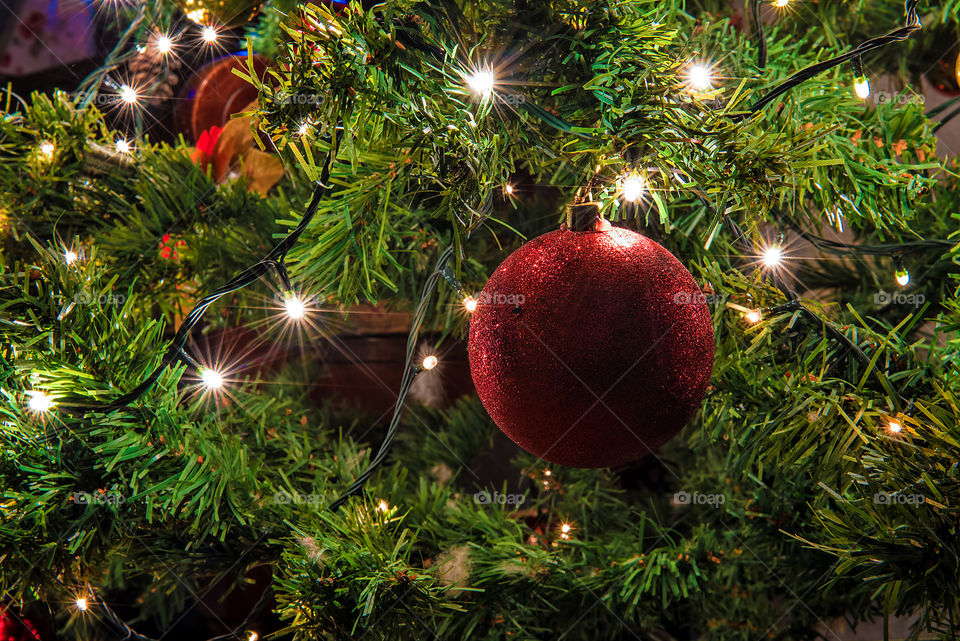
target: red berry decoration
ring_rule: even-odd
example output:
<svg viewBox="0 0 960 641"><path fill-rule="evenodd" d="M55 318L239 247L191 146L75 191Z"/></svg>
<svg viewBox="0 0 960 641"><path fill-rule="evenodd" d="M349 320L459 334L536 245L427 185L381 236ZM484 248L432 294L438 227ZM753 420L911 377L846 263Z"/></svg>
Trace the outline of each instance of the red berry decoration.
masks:
<svg viewBox="0 0 960 641"><path fill-rule="evenodd" d="M636 461L676 436L701 403L712 372L714 349L713 323L699 286L679 261L659 244L633 231L606 226L604 231L552 231L521 246L498 267L480 294L470 327L469 354L472 376L483 405L499 428L522 448L544 460L573 467L608 467Z"/></svg>

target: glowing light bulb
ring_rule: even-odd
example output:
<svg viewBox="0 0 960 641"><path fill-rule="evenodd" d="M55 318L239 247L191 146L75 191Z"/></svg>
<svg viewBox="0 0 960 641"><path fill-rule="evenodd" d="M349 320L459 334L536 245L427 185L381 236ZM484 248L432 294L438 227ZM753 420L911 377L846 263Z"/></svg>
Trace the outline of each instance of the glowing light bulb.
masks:
<svg viewBox="0 0 960 641"><path fill-rule="evenodd" d="M891 420L888 424L888 429L894 433L898 433L902 430L902 426L899 422L895 420Z"/></svg>
<svg viewBox="0 0 960 641"><path fill-rule="evenodd" d="M904 269L905 270L898 270L895 275L897 284L902 287L906 286L910 281L910 276L908 271Z"/></svg>
<svg viewBox="0 0 960 641"><path fill-rule="evenodd" d="M861 76L855 80L854 87L855 94L862 99L866 99L870 94L870 87L869 80L865 77Z"/></svg>
<svg viewBox="0 0 960 641"><path fill-rule="evenodd" d="M380 500L376 508L377 512L385 512L389 510L389 504L384 500Z"/></svg>
<svg viewBox="0 0 960 641"><path fill-rule="evenodd" d="M782 249L778 246L771 246L765 250L762 259L764 265L769 268L775 268L779 266L783 257Z"/></svg>
<svg viewBox="0 0 960 641"><path fill-rule="evenodd" d="M248 631L247 641L258 641L259 637L258 633L255 631Z"/></svg>
<svg viewBox="0 0 960 641"><path fill-rule="evenodd" d="M565 540L570 538L570 535L573 529L571 525L567 523L563 523L560 527L560 537Z"/></svg>
<svg viewBox="0 0 960 641"><path fill-rule="evenodd" d="M439 360L436 355L428 355L423 359L422 364L422 368L425 370L431 370L435 368L438 364Z"/></svg>
<svg viewBox="0 0 960 641"><path fill-rule="evenodd" d="M88 608L88 602L86 598L80 598L76 599L75 604L77 608L81 611L86 611Z"/></svg>
<svg viewBox="0 0 960 641"><path fill-rule="evenodd" d="M631 175L624 179L621 185L621 194L624 200L633 203L637 202L642 198L645 188L645 182L639 175Z"/></svg>
<svg viewBox="0 0 960 641"><path fill-rule="evenodd" d="M64 259L65 263L69 265L75 262L78 258L77 253L71 250L66 250L64 253Z"/></svg>
<svg viewBox="0 0 960 641"><path fill-rule="evenodd" d="M49 141L43 141L40 146L40 151L42 155L49 159L54 155L55 147L53 143Z"/></svg>
<svg viewBox="0 0 960 641"><path fill-rule="evenodd" d="M754 309L747 312L744 317L750 324L754 324L760 321L762 317L760 310Z"/></svg>
<svg viewBox="0 0 960 641"><path fill-rule="evenodd" d="M774 0L773 5L778 8L783 8L789 5L790 0Z"/></svg>
<svg viewBox="0 0 960 641"><path fill-rule="evenodd" d="M309 133L310 125L305 122L300 125L298 129L298 133L301 137L305 136Z"/></svg>
<svg viewBox="0 0 960 641"><path fill-rule="evenodd" d="M125 84L120 87L119 94L121 100L128 105L134 105L138 100L139 96L136 90L128 85Z"/></svg>
<svg viewBox="0 0 960 641"><path fill-rule="evenodd" d="M131 144L127 141L123 139L119 139L115 141L115 147L117 152L123 154L129 153L131 149Z"/></svg>
<svg viewBox="0 0 960 641"><path fill-rule="evenodd" d="M710 70L706 65L700 64L692 64L687 71L688 82L693 89L700 91L704 91L709 90L712 86L712 74Z"/></svg>
<svg viewBox="0 0 960 641"><path fill-rule="evenodd" d="M210 26L205 26L202 31L201 36L204 42L208 44L212 44L216 42L219 36L218 32L214 27Z"/></svg>
<svg viewBox="0 0 960 641"><path fill-rule="evenodd" d="M478 301L471 296L467 296L463 301L464 306L467 312L471 313L475 312L478 306Z"/></svg>
<svg viewBox="0 0 960 641"><path fill-rule="evenodd" d="M509 195L513 195L515 190L514 186L511 184L507 183L504 187L504 192Z"/></svg>
<svg viewBox="0 0 960 641"><path fill-rule="evenodd" d="M468 74L465 79L466 83L471 91L483 98L487 97L493 92L495 84L495 77L492 71L488 69L481 69Z"/></svg>
<svg viewBox="0 0 960 641"><path fill-rule="evenodd" d="M222 388L224 381L221 373L212 369L204 368L201 372L201 378L203 385L209 389L216 390Z"/></svg>
<svg viewBox="0 0 960 641"><path fill-rule="evenodd" d="M291 319L296 320L302 319L305 315L306 311L306 307L302 300L295 296L292 295L285 298L285 303L286 313Z"/></svg>
<svg viewBox="0 0 960 641"><path fill-rule="evenodd" d="M40 413L49 411L53 405L53 399L45 393L38 391L27 392L31 395L28 404L29 409L35 412L40 412Z"/></svg>
<svg viewBox="0 0 960 641"><path fill-rule="evenodd" d="M157 38L155 42L156 49L160 54L165 55L171 52L173 47L173 41L171 37L162 33Z"/></svg>

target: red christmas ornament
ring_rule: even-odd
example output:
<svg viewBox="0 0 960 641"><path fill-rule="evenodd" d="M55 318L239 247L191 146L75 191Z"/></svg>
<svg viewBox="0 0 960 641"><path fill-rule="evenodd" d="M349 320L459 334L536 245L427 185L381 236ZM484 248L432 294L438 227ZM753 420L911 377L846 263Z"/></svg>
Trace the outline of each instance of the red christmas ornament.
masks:
<svg viewBox="0 0 960 641"><path fill-rule="evenodd" d="M659 244L633 231L608 227L603 231L553 231L522 245L498 267L479 296L469 333L469 357L473 379L484 407L501 430L522 448L544 460L574 467L612 467L639 459L677 435L701 403L712 372L714 341L712 319L697 283L679 261Z"/></svg>
<svg viewBox="0 0 960 641"><path fill-rule="evenodd" d="M19 614L7 610L0 612L0 641L40 641L42 637L37 625L29 619Z"/></svg>

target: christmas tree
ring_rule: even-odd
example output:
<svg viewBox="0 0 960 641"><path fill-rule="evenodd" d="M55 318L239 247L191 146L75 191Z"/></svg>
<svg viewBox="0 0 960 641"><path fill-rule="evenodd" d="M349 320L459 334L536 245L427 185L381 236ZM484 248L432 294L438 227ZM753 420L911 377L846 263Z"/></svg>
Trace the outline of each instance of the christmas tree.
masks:
<svg viewBox="0 0 960 641"><path fill-rule="evenodd" d="M89 21L101 48L84 76L48 73L7 84L0 133L0 586L3 639L393 639L836 639L838 623L880 626L877 637L960 638L960 401L957 276L958 166L944 134L960 96L925 105L925 92L957 92L957 4L908 1L521 0L317 2L102 1ZM38 28L12 11L27 37Z"/></svg>

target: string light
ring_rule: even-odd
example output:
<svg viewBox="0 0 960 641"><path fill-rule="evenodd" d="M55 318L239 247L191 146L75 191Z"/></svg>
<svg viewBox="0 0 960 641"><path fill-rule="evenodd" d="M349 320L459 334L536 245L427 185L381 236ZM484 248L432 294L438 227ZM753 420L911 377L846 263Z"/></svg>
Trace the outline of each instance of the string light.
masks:
<svg viewBox="0 0 960 641"><path fill-rule="evenodd" d="M891 420L887 426L890 431L894 433L898 433L902 430L902 426L899 422L895 420Z"/></svg>
<svg viewBox="0 0 960 641"><path fill-rule="evenodd" d="M123 139L117 139L115 142L115 147L117 152L123 154L129 153L131 149L131 144L127 140Z"/></svg>
<svg viewBox="0 0 960 641"><path fill-rule="evenodd" d="M305 122L299 126L298 131L299 136L304 137L309 133L310 127L309 123Z"/></svg>
<svg viewBox="0 0 960 641"><path fill-rule="evenodd" d="M207 44L212 44L216 42L219 36L218 32L214 27L210 26L204 26L201 35L203 41Z"/></svg>
<svg viewBox="0 0 960 641"><path fill-rule="evenodd" d="M64 259L65 263L69 265L75 262L78 258L78 254L71 250L66 250L64 253Z"/></svg>
<svg viewBox="0 0 960 641"><path fill-rule="evenodd" d="M896 281L899 286L904 287L910 282L910 277L909 273L906 269L902 269L895 272Z"/></svg>
<svg viewBox="0 0 960 641"><path fill-rule="evenodd" d="M855 94L862 99L866 99L870 94L870 86L869 81L865 76L861 76L855 79L854 88Z"/></svg>
<svg viewBox="0 0 960 641"><path fill-rule="evenodd" d="M463 301L464 306L467 312L471 313L475 312L478 306L478 301L471 296L467 296Z"/></svg>
<svg viewBox="0 0 960 641"><path fill-rule="evenodd" d="M628 202L635 203L639 201L642 197L645 189L645 182L641 176L633 174L623 180L621 186L621 194L624 200Z"/></svg>
<svg viewBox="0 0 960 641"><path fill-rule="evenodd" d="M512 184L508 183L504 186L504 192L508 195L513 195L515 190L514 186Z"/></svg>
<svg viewBox="0 0 960 641"><path fill-rule="evenodd" d="M287 315L294 320L302 319L305 315L306 311L306 307L303 301L295 295L288 295L285 299L285 306Z"/></svg>
<svg viewBox="0 0 960 641"><path fill-rule="evenodd" d="M562 523L560 527L560 538L564 540L569 540L573 529L572 525L568 523Z"/></svg>
<svg viewBox="0 0 960 641"><path fill-rule="evenodd" d="M162 55L169 54L173 48L173 40L169 35L161 34L156 37L155 46L158 52Z"/></svg>
<svg viewBox="0 0 960 641"><path fill-rule="evenodd" d="M247 641L258 641L259 637L258 633L255 631L250 630L252 631L249 631L247 637Z"/></svg>
<svg viewBox="0 0 960 641"><path fill-rule="evenodd" d="M422 362L422 368L425 370L432 370L438 365L439 361L438 357L434 355L427 355Z"/></svg>
<svg viewBox="0 0 960 641"><path fill-rule="evenodd" d="M767 248L763 253L762 260L764 265L769 268L776 268L781 264L783 257L783 253L781 247L774 245Z"/></svg>
<svg viewBox="0 0 960 641"><path fill-rule="evenodd" d="M136 90L128 85L125 84L120 87L119 94L121 100L128 105L133 105L137 103L139 96Z"/></svg>
<svg viewBox="0 0 960 641"><path fill-rule="evenodd" d="M52 142L48 141L43 141L39 148L41 154L48 159L52 158L55 151L55 146Z"/></svg>
<svg viewBox="0 0 960 641"><path fill-rule="evenodd" d="M30 398L27 404L29 409L38 413L45 413L52 409L54 403L52 398L43 392L39 391L28 392Z"/></svg>
<svg viewBox="0 0 960 641"><path fill-rule="evenodd" d="M86 598L76 598L75 604L78 610L82 611L86 611L88 608L88 602Z"/></svg>
<svg viewBox="0 0 960 641"><path fill-rule="evenodd" d="M217 390L222 388L224 383L222 374L216 370L208 368L203 368L200 373L201 380L204 386L212 390Z"/></svg>
<svg viewBox="0 0 960 641"><path fill-rule="evenodd" d="M751 324L755 324L761 320L762 316L760 310L755 309L749 311L745 313L744 318Z"/></svg>
<svg viewBox="0 0 960 641"><path fill-rule="evenodd" d="M778 8L784 8L788 6L790 1L791 0L774 0L772 5Z"/></svg>
<svg viewBox="0 0 960 641"><path fill-rule="evenodd" d="M466 83L470 90L482 98L486 98L493 92L495 84L495 77L491 69L486 68L473 71L465 77Z"/></svg>
<svg viewBox="0 0 960 641"><path fill-rule="evenodd" d="M378 503L377 508L376 506L376 511L381 512L387 512L389 509L389 505L386 501L381 499Z"/></svg>
<svg viewBox="0 0 960 641"><path fill-rule="evenodd" d="M712 72L708 66L700 63L696 63L689 66L687 73L687 79L688 83L694 90L701 91L706 91L712 88Z"/></svg>

